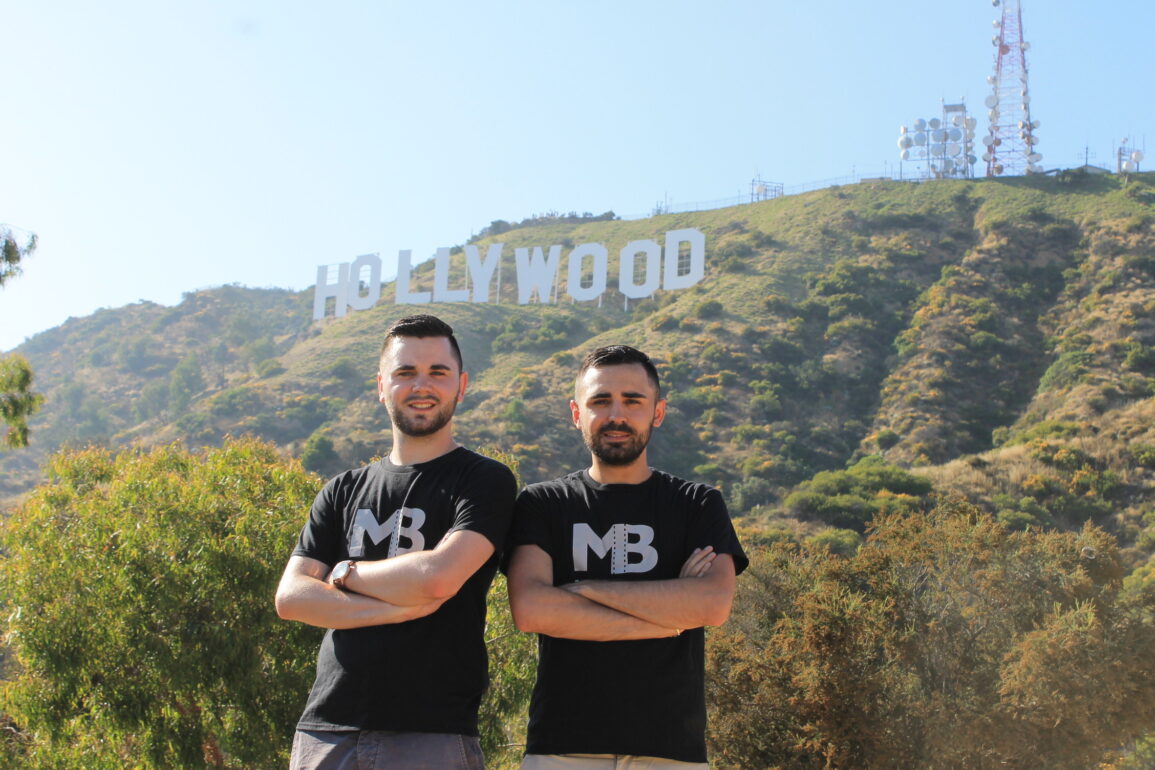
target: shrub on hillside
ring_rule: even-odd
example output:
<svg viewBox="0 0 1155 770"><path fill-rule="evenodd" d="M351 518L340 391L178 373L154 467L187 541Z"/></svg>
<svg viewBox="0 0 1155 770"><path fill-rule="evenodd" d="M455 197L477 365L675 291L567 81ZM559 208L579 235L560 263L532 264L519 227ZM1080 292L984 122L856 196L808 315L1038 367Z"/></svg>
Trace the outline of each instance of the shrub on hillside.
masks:
<svg viewBox="0 0 1155 770"><path fill-rule="evenodd" d="M1122 585L1124 570L1114 538L1093 526L1074 533L1012 532L968 504L945 503L924 515L882 515L863 546L847 558L783 543L753 553L728 624L710 634L707 692L712 718L708 737L714 765L720 768L909 768L942 767L1087 768L1142 735L1155 721L1155 591L1147 584Z"/></svg>

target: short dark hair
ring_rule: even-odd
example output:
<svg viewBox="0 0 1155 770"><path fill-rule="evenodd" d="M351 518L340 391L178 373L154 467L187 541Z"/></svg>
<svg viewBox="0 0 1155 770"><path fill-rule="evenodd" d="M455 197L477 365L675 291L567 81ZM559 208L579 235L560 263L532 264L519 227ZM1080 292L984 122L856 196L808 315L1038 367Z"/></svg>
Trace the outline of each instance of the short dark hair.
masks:
<svg viewBox="0 0 1155 770"><path fill-rule="evenodd" d="M575 382L579 382L587 370L616 365L637 364L641 365L655 388L659 399L661 395L661 386L659 377L656 367L651 359L643 352L627 345L611 345L598 348L592 351L585 356L580 366Z"/></svg>
<svg viewBox="0 0 1155 770"><path fill-rule="evenodd" d="M401 318L390 325L386 331L384 341L379 356L379 360L383 357L392 339L398 337L424 338L435 337L444 337L448 339L459 369L463 371L463 360L459 345L454 335L452 327L438 317L427 314L419 314Z"/></svg>

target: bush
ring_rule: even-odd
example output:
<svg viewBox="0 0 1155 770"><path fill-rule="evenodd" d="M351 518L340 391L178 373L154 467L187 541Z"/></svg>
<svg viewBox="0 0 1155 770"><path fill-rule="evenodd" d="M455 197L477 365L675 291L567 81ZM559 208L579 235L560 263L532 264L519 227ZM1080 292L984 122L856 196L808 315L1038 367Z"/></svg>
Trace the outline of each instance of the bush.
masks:
<svg viewBox="0 0 1155 770"><path fill-rule="evenodd" d="M19 667L4 693L4 709L30 742L21 766L136 767L271 766L284 763L302 700L312 681L312 648L319 642L319 630L280 621L273 610L271 595L319 481L265 445L245 440L196 455L175 446L116 455L96 449L56 456L50 466L51 477L4 526L3 594L11 611L5 630Z"/></svg>
<svg viewBox="0 0 1155 770"><path fill-rule="evenodd" d="M1124 566L1113 537L1091 526L1078 533L1011 532L971 505L946 502L923 516L883 515L860 549L846 557L780 543L753 553L751 566L742 577L729 623L711 633L707 654L707 698L712 718L707 739L715 765L727 768L1087 768L1144 734L1155 721L1155 628L1149 587L1123 587Z"/></svg>

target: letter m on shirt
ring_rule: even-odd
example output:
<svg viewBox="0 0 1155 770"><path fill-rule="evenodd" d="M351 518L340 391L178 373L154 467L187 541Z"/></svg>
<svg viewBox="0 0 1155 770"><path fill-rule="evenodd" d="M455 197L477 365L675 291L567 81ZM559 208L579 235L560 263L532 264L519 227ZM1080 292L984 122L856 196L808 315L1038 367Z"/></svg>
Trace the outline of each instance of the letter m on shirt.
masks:
<svg viewBox="0 0 1155 770"><path fill-rule="evenodd" d="M363 558L366 535L376 545L389 538L387 557L392 557L401 553L424 550L425 540L420 528L425 523L426 515L423 509L413 508L403 508L396 511L384 522L378 522L375 513L370 509L363 508L356 510L353 526L349 536L348 549L350 557Z"/></svg>
<svg viewBox="0 0 1155 770"><path fill-rule="evenodd" d="M588 555L591 550L597 559L611 558L610 574L618 574L648 572L658 564L658 553L652 545L654 534L653 528L646 525L633 525L621 523L613 525L605 535L600 537L587 523L580 522L573 525L572 555L575 573L588 571ZM634 554L637 558L631 559Z"/></svg>

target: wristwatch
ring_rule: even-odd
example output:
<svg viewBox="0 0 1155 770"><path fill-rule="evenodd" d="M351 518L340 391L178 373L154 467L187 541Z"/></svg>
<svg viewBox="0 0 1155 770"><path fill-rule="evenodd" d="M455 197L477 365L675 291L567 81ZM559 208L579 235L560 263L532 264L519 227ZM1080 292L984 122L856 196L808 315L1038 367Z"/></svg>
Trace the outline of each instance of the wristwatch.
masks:
<svg viewBox="0 0 1155 770"><path fill-rule="evenodd" d="M349 560L344 560L335 565L330 575L330 583L341 590L348 590L345 585L347 579L355 569L356 562Z"/></svg>

